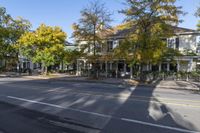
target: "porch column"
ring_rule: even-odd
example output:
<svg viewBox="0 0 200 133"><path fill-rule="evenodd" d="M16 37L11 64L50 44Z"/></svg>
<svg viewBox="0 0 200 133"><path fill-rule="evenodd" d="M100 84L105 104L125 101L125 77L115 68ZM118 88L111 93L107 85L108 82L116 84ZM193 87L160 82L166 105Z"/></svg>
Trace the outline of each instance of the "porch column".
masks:
<svg viewBox="0 0 200 133"><path fill-rule="evenodd" d="M110 70L112 70L112 62L110 62Z"/></svg>
<svg viewBox="0 0 200 133"><path fill-rule="evenodd" d="M59 70L63 70L63 63L61 62L59 66Z"/></svg>
<svg viewBox="0 0 200 133"><path fill-rule="evenodd" d="M105 65L106 77L107 79L108 75L108 62L106 60Z"/></svg>
<svg viewBox="0 0 200 133"><path fill-rule="evenodd" d="M152 64L149 64L149 71L152 71Z"/></svg>
<svg viewBox="0 0 200 133"><path fill-rule="evenodd" d="M193 71L192 70L192 67L193 59L190 59L189 64L188 63L189 72Z"/></svg>
<svg viewBox="0 0 200 133"><path fill-rule="evenodd" d="M133 68L131 64L130 69L130 79L134 78L133 77Z"/></svg>
<svg viewBox="0 0 200 133"><path fill-rule="evenodd" d="M180 63L178 59L177 62L177 71L180 71Z"/></svg>
<svg viewBox="0 0 200 133"><path fill-rule="evenodd" d="M126 70L127 65L124 61L124 72L125 76L126 74L127 68Z"/></svg>
<svg viewBox="0 0 200 133"><path fill-rule="evenodd" d="M116 61L116 78L118 78L118 61Z"/></svg>
<svg viewBox="0 0 200 133"><path fill-rule="evenodd" d="M88 78L90 75L90 70L89 72L90 68L90 63L88 61L87 65L88 73Z"/></svg>
<svg viewBox="0 0 200 133"><path fill-rule="evenodd" d="M159 72L161 72L162 66L161 68L161 63L159 63Z"/></svg>
<svg viewBox="0 0 200 133"><path fill-rule="evenodd" d="M18 61L17 66L17 72L21 71L20 70L20 63ZM0 67L1 65L1 60L0 62Z"/></svg>
<svg viewBox="0 0 200 133"><path fill-rule="evenodd" d="M24 69L24 61L22 61L21 64L21 68Z"/></svg>
<svg viewBox="0 0 200 133"><path fill-rule="evenodd" d="M167 66L167 70L169 73L170 69L170 63L168 61Z"/></svg>
<svg viewBox="0 0 200 133"><path fill-rule="evenodd" d="M84 71L86 68L86 60L84 60Z"/></svg>
<svg viewBox="0 0 200 133"><path fill-rule="evenodd" d="M102 70L103 66L101 61L100 64L100 70Z"/></svg>
<svg viewBox="0 0 200 133"><path fill-rule="evenodd" d="M76 76L79 76L79 60L77 60L77 69Z"/></svg>
<svg viewBox="0 0 200 133"><path fill-rule="evenodd" d="M146 71L149 71L149 64L147 64L146 67Z"/></svg>

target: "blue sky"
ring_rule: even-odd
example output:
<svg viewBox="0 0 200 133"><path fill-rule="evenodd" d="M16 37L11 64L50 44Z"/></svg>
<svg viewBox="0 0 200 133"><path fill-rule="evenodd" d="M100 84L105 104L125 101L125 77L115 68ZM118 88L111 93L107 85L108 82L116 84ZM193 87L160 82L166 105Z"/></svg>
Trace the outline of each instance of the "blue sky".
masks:
<svg viewBox="0 0 200 133"><path fill-rule="evenodd" d="M33 25L33 29L35 29L42 23L53 26L59 26L66 32L67 32L68 37L70 37L72 32L71 25L75 22L77 22L80 17L80 11L83 7L87 6L88 2L93 0L0 0L0 6L6 7L8 13L12 15L14 17L20 16L24 18L29 20L32 24ZM194 15L194 13L197 7L200 6L200 0L178 0L177 3L178 6L182 6L184 11L188 12L188 14L182 18L185 21L179 25L182 26L182 27L196 29L196 25L198 20ZM104 2L110 11L114 13L112 17L114 20L112 25L116 25L121 23L123 19L123 15L119 14L118 15L118 10L122 9L124 5L122 3L123 0L100 0L100 1Z"/></svg>

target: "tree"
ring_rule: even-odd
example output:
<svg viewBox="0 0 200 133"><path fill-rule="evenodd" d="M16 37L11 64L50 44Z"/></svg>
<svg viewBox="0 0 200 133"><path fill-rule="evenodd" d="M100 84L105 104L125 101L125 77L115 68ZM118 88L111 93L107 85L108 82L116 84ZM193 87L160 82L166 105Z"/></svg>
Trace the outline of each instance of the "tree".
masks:
<svg viewBox="0 0 200 133"><path fill-rule="evenodd" d="M197 30L200 31L200 21L199 19L197 26Z"/></svg>
<svg viewBox="0 0 200 133"><path fill-rule="evenodd" d="M200 17L200 7L198 7L196 12L195 15L195 16Z"/></svg>
<svg viewBox="0 0 200 133"><path fill-rule="evenodd" d="M77 59L81 57L82 53L81 55L81 52L76 49L71 49L67 47L66 47L64 51L60 57L61 57L61 67L63 72L64 70L64 66L67 65L75 64Z"/></svg>
<svg viewBox="0 0 200 133"><path fill-rule="evenodd" d="M73 50L70 49L66 50L65 54L64 59L66 62L66 63L70 64L75 63L77 59L81 57L82 53L79 51L75 49Z"/></svg>
<svg viewBox="0 0 200 133"><path fill-rule="evenodd" d="M175 0L126 0L127 6L127 8L121 11L120 12L124 14L126 17L125 21L126 23L124 27L127 28L133 28L132 33L128 35L128 38L135 42L131 44L136 45L133 50L136 51L137 55L135 60L137 60L141 65L142 69L143 65L147 65L151 63L155 63L159 62L161 58L163 53L162 52L166 47L166 42L162 40L164 39L162 38L167 38L173 35L173 26L178 24L180 21L178 16L184 13L181 11L181 7L177 7L175 4Z"/></svg>
<svg viewBox="0 0 200 133"><path fill-rule="evenodd" d="M200 17L200 7L198 8L197 9L197 10L195 14L196 17ZM197 26L197 30L200 31L200 21L199 19Z"/></svg>
<svg viewBox="0 0 200 133"><path fill-rule="evenodd" d="M6 9L2 7L0 7L0 59L5 59L10 52L8 51L11 51L11 47L9 39L9 33L10 33L8 28L7 28L9 24L12 20L11 16L10 15L6 13Z"/></svg>
<svg viewBox="0 0 200 133"><path fill-rule="evenodd" d="M42 63L43 69L45 73L46 75L48 71L48 67L55 64L59 62L61 62L62 58L61 58L64 52L65 41L66 37L66 33L62 31L62 29L58 27L54 27L46 26L45 24L41 24L36 30L36 31L31 32L27 32L21 36L21 37L18 41L18 46L20 50L21 53L26 57L36 63Z"/></svg>
<svg viewBox="0 0 200 133"><path fill-rule="evenodd" d="M10 15L6 13L6 9L2 7L0 7L0 59L2 59L6 60L6 65L9 65L9 63L14 64L18 61L18 52L16 48L15 50L15 45L18 39L19 39L22 34L30 29L31 25L29 21L22 18L13 19Z"/></svg>
<svg viewBox="0 0 200 133"><path fill-rule="evenodd" d="M100 1L93 1L95 2L91 2L89 6L85 8L81 11L81 17L78 23L79 24L73 24L73 28L74 32L73 31L73 36L77 42L78 44L84 41L87 43L84 45L82 45L82 51L86 50L84 49L89 49L89 53L92 53L92 55L87 55L87 58L91 61L94 72L96 73L98 67L97 65L97 61L99 56L98 53L100 49L104 43L104 38L103 34L105 34L108 30L110 27L109 25L111 21L111 15L107 9L106 9L104 4L100 3L98 2Z"/></svg>

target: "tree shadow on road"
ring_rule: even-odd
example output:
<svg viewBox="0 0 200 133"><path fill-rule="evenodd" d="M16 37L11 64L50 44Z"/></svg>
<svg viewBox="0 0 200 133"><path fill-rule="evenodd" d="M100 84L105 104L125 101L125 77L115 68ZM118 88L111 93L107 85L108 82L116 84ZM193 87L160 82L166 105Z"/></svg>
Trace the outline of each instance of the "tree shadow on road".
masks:
<svg viewBox="0 0 200 133"><path fill-rule="evenodd" d="M70 107L71 109L58 109L43 105L37 105L33 103L21 102L20 105L33 109L37 109L44 112L51 113L69 118L81 123L92 126L96 128L103 129L102 132L113 133L157 133L157 132L168 133L179 132L179 131L147 125L144 123L139 125L137 121L141 122L145 122L157 125L161 125L183 129L188 130L198 130L192 123L188 121L182 116L176 110L171 108L157 98L154 94L156 87L150 87L140 86L128 88L128 90L121 87L104 84L97 85L96 83L71 83L72 82L62 83L63 82L57 83L49 82L49 80L30 80L28 81L17 81L6 83L3 85L13 86L9 89L1 90L2 93L9 94L17 97L17 96L40 102L51 103L65 107ZM87 111L101 114L105 114L105 116L99 116L95 114L87 113ZM78 111L72 109L77 109L82 110L82 112ZM19 90L16 86L17 85L21 86Z"/></svg>
<svg viewBox="0 0 200 133"><path fill-rule="evenodd" d="M18 98L23 98L18 100L14 99L10 99L10 102L30 109L39 111L47 113L55 114L66 119L71 119L75 122L85 124L83 125L90 126L96 128L100 130L104 127L107 122L107 117L103 117L96 114L112 115L114 111L116 111L121 104L120 100L117 99L121 97L121 94L126 94L127 90L120 85L102 84L94 83L64 82L66 83L60 82L57 83L53 82L49 82L49 80L29 80L27 81L14 81L1 84L1 87L6 87L6 89L2 89L0 92L5 95L9 95ZM56 105L60 107L66 107L64 108L59 108L46 105L40 103L44 103ZM26 99L30 101L37 101L35 102L29 102L22 100ZM41 102L38 104L36 103Z"/></svg>
<svg viewBox="0 0 200 133"><path fill-rule="evenodd" d="M198 131L197 127L190 122L186 120L183 116L178 113L180 112L176 112L176 106L172 109L167 105L159 100L158 98L154 96L154 92L156 89L156 87L137 86L132 92L131 94L124 104L117 110L113 116L113 117L107 124L102 131L102 133L156 133L177 133L191 130L192 131ZM183 129L182 131L178 129ZM187 107L184 108L187 109Z"/></svg>

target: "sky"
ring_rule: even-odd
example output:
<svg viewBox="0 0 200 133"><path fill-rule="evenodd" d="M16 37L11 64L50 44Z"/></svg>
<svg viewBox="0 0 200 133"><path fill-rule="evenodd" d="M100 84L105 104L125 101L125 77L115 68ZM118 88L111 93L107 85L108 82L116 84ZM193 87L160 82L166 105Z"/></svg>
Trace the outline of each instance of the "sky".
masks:
<svg viewBox="0 0 200 133"><path fill-rule="evenodd" d="M30 21L32 25L32 29L34 30L42 23L44 23L51 26L59 26L66 32L68 36L68 40L72 41L71 36L71 35L73 31L71 27L71 25L79 20L80 16L80 11L85 7L86 7L91 0L0 0L0 6L6 8L8 14L9 14L14 18L18 17L19 16L29 20ZM179 26L187 28L196 29L196 25L199 19L194 16L195 11L200 4L200 0L177 0L176 6L182 6L184 11L188 14L181 18L185 21L179 25ZM122 23L124 17L123 15L118 13L118 11L124 8L124 4L122 2L125 0L99 0L103 3L105 3L106 7L113 13L112 17L113 21L112 24L113 26Z"/></svg>

